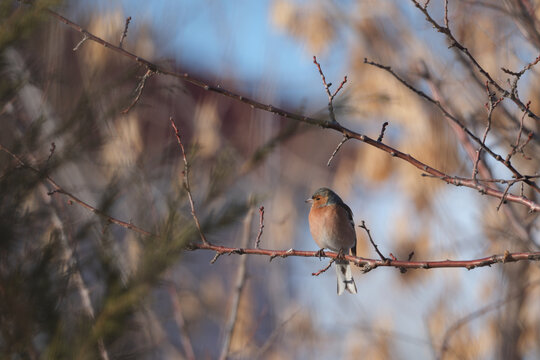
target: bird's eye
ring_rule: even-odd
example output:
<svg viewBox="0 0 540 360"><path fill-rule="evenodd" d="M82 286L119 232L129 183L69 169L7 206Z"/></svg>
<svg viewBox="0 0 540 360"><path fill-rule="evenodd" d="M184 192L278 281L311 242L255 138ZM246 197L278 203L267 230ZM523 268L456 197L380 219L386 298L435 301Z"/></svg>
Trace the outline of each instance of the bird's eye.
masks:
<svg viewBox="0 0 540 360"><path fill-rule="evenodd" d="M320 197L316 197L315 201L316 199L318 202L321 198Z"/></svg>

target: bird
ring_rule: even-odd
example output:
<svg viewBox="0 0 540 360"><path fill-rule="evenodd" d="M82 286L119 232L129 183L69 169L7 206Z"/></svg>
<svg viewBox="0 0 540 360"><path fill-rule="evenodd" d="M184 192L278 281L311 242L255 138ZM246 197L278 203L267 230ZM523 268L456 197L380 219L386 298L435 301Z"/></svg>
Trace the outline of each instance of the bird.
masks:
<svg viewBox="0 0 540 360"><path fill-rule="evenodd" d="M305 201L311 203L311 208L308 216L311 235L316 243L320 248L319 252L321 255L325 248L337 252L342 255L352 249L352 254L356 256L356 234L352 211L335 192L328 188L322 187L315 191L311 197ZM339 296L346 290L352 294L357 294L357 289L352 274L349 262L338 257L335 261L335 266L337 274L337 292Z"/></svg>

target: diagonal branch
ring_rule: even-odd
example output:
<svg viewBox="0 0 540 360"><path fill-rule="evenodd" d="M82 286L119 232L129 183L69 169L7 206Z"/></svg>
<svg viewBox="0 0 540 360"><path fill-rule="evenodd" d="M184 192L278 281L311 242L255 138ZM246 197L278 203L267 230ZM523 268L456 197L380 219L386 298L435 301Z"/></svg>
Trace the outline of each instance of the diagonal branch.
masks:
<svg viewBox="0 0 540 360"><path fill-rule="evenodd" d="M192 196L191 191L189 180L189 165L186 156L184 146L183 146L178 128L176 126L172 117L170 117L170 121L173 128L175 132L176 137L180 147L184 163L183 178L184 187L188 195L189 200L191 208L191 213L194 219L197 228L201 238L202 244L209 244L203 232L197 215L195 210L194 201Z"/></svg>
<svg viewBox="0 0 540 360"><path fill-rule="evenodd" d="M157 74L166 75L181 79L201 88L226 96L249 105L254 108L269 112L291 120L319 126L339 132L343 135L363 142L386 152L392 156L396 157L409 163L413 166L429 174L439 178L453 185L464 186L475 189L484 194L500 199L503 197L503 192L472 181L465 181L455 182L450 175L444 173L420 161L408 154L406 154L392 147L377 141L365 135L351 130L341 125L328 120L323 120L310 117L291 112L268 104L265 104L230 91L220 86L211 86L204 82L186 73L182 73L168 70L136 55L122 48L116 46L90 33L77 24L57 13L51 10L47 10L50 14L73 29L87 36L91 40L136 62L153 70ZM525 205L531 211L540 211L540 204L525 197L512 194L508 194L505 200Z"/></svg>
<svg viewBox="0 0 540 360"><path fill-rule="evenodd" d="M48 175L43 174L43 172L25 162L19 157L0 144L0 150L6 153L16 160L19 165L20 166L28 169L40 176L44 176L44 180L50 184L54 189L48 194L51 195L58 193L68 197L72 201L89 210L107 221L138 233L145 236L154 236L153 234L141 228L136 226L130 222L129 223L110 216L109 215L85 202L63 188L52 178Z"/></svg>

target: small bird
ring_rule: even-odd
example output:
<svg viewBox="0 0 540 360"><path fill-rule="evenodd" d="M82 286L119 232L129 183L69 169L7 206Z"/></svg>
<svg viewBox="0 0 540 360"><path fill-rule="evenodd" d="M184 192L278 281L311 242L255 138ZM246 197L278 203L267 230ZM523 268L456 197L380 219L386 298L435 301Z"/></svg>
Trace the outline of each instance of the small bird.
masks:
<svg viewBox="0 0 540 360"><path fill-rule="evenodd" d="M355 228L352 211L342 200L338 195L331 190L323 187L317 190L307 202L311 203L309 218L310 231L321 252L326 248L341 254L348 253L351 248L352 254L356 256L356 237ZM352 275L350 265L347 260L340 259L336 259L337 285L337 292L339 296L346 290L353 294L357 294L357 289Z"/></svg>

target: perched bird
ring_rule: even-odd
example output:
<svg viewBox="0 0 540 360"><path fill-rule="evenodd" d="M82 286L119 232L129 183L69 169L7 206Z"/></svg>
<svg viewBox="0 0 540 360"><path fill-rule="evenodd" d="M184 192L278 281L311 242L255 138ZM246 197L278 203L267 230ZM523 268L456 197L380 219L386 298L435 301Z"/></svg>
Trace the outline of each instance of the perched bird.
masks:
<svg viewBox="0 0 540 360"><path fill-rule="evenodd" d="M309 216L310 233L322 252L326 248L342 254L347 254L352 248L352 254L356 256L356 235L352 212L350 208L346 205L338 195L331 190L323 187L317 190L307 202L311 202L311 208ZM354 294L358 292L352 275L350 265L347 260L339 259L335 260L337 276L337 292L339 296L346 290Z"/></svg>

